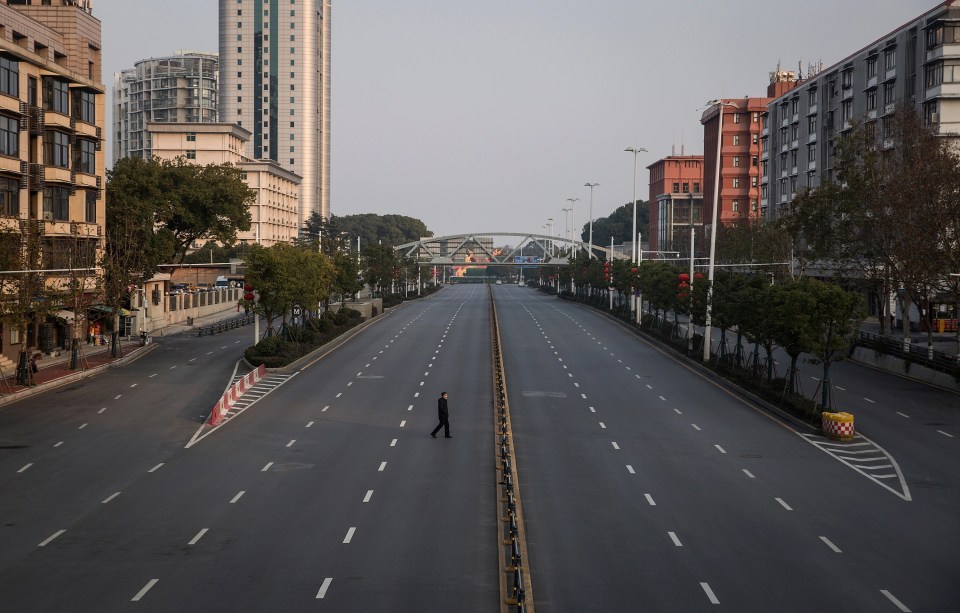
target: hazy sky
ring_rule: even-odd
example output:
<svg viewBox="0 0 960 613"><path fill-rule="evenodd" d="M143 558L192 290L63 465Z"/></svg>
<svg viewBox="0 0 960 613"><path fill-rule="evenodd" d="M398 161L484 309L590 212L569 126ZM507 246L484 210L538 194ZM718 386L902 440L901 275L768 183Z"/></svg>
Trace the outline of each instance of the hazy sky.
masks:
<svg viewBox="0 0 960 613"><path fill-rule="evenodd" d="M806 0L800 4L766 0L687 1L605 0L333 0L331 212L340 215L369 212L403 214L419 218L437 235L465 232L514 231L542 232L547 218L554 217L557 234L564 233L566 198L576 198L576 225L587 222L589 191L582 184L595 181L594 218L605 216L632 197L633 157L622 149L635 144L650 151L639 156L638 197L648 199L647 165L685 144L686 154L702 154L701 109L713 97L765 96L768 74L779 62L784 70L821 60L827 67L936 5L936 0ZM167 55L180 48L217 52L217 0L96 0L94 14L103 22L104 80L110 86L113 73L145 57Z"/></svg>

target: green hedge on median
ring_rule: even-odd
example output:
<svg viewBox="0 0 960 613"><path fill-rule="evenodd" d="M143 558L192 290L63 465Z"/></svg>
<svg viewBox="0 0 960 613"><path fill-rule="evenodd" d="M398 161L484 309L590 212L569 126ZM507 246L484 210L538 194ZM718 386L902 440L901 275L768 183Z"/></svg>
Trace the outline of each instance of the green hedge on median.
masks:
<svg viewBox="0 0 960 613"><path fill-rule="evenodd" d="M287 365L334 339L363 321L362 313L344 306L339 312L325 312L317 318L308 319L301 325L295 326L287 325L245 350L245 359L254 366L264 365L269 368L279 368Z"/></svg>

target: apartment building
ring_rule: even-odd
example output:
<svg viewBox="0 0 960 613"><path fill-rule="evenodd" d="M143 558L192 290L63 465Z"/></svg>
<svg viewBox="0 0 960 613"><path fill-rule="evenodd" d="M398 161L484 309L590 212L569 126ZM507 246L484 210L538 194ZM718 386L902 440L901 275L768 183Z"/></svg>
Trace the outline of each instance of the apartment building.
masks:
<svg viewBox="0 0 960 613"><path fill-rule="evenodd" d="M331 5L329 0L220 0L219 10L220 74L220 121L238 124L252 133L246 147L246 157L253 159L269 159L302 178L300 188L299 226L315 211L329 218L330 126L330 47Z"/></svg>
<svg viewBox="0 0 960 613"><path fill-rule="evenodd" d="M252 226L249 231L237 233L241 242L257 243L267 247L280 242L292 243L297 237L299 228L299 187L301 178L272 160L253 160L244 155L252 133L237 124L219 123L149 123L146 127L152 142L154 156L161 159L185 158L189 161L200 165L229 163L239 167L243 172L246 183L258 195L251 207Z"/></svg>
<svg viewBox="0 0 960 613"><path fill-rule="evenodd" d="M810 73L794 89L772 99L762 120L762 161L765 166L760 197L763 214L774 219L788 210L797 191L805 187L813 188L833 178L834 140L850 130L855 118L877 122L878 134L884 137L890 132L885 118L899 105L910 105L945 138L960 138L960 1L946 0L899 28L879 38L828 68Z"/></svg>
<svg viewBox="0 0 960 613"><path fill-rule="evenodd" d="M0 367L9 375L12 359L23 349L48 351L61 344L67 331L64 321L82 318L96 297L98 256L102 253L105 216L103 192L105 165L101 143L104 120L104 86L101 82L101 25L86 0L62 0L42 4L25 0L0 0L0 231L5 232L3 251L7 271L16 264L23 273L0 275L0 300L4 301L5 322L0 327ZM36 293L25 299L26 283Z"/></svg>
<svg viewBox="0 0 960 613"><path fill-rule="evenodd" d="M178 51L172 56L145 59L135 63L134 67L114 74L113 95L113 161L126 157L137 157L148 159L152 156L151 144L146 126L150 123L170 122L213 123L218 122L218 103L219 87L218 80L219 60L217 54L192 51Z"/></svg>
<svg viewBox="0 0 960 613"><path fill-rule="evenodd" d="M708 225L712 224L714 192L716 188L717 150L718 129L722 112L722 129L720 153L719 195L717 213L721 224L732 224L745 217L754 218L760 216L761 148L761 118L771 98L763 97L745 97L737 99L723 99L706 110L701 117L701 123L704 127L704 200L707 204L705 221Z"/></svg>
<svg viewBox="0 0 960 613"><path fill-rule="evenodd" d="M703 176L704 156L671 155L657 161L647 167L649 174L649 192L648 201L649 219L648 250L653 251L675 251L685 253L689 253L689 239L691 228L702 228L704 223L703 210Z"/></svg>

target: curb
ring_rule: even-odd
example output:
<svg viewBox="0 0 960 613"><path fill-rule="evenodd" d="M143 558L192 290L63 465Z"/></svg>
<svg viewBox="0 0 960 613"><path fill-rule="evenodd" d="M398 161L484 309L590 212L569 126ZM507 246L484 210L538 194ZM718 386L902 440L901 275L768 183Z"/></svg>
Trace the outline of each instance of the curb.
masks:
<svg viewBox="0 0 960 613"><path fill-rule="evenodd" d="M571 304L594 311L632 332L645 342L673 360L684 365L693 370L716 385L723 388L754 406L767 412L779 420L788 422L792 425L807 432L819 434L820 429L799 419L705 367L699 362L688 357L677 353L668 346L664 346L659 340L647 334L641 330L628 325L618 318L604 311L576 301L565 301Z"/></svg>
<svg viewBox="0 0 960 613"><path fill-rule="evenodd" d="M48 382L0 397L0 407L62 386L83 379L94 376L105 370L123 366L140 358L153 350L157 346L152 343L148 347L144 347L142 351L137 351L132 354L104 364L85 370L70 374Z"/></svg>

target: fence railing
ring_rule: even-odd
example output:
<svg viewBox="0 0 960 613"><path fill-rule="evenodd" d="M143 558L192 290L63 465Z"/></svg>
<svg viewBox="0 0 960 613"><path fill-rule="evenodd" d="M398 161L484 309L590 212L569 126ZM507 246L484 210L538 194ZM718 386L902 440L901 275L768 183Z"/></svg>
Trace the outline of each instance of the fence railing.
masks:
<svg viewBox="0 0 960 613"><path fill-rule="evenodd" d="M872 349L878 352L900 358L913 363L919 364L931 369L950 374L956 373L960 365L956 356L936 351L930 352L926 346L910 343L909 350L905 349L902 339L861 331L860 336L854 346L860 346Z"/></svg>
<svg viewBox="0 0 960 613"><path fill-rule="evenodd" d="M198 332L197 336L201 337L207 335L212 335L223 332L253 323L256 315L239 315L226 320L221 321L211 325L198 327Z"/></svg>

